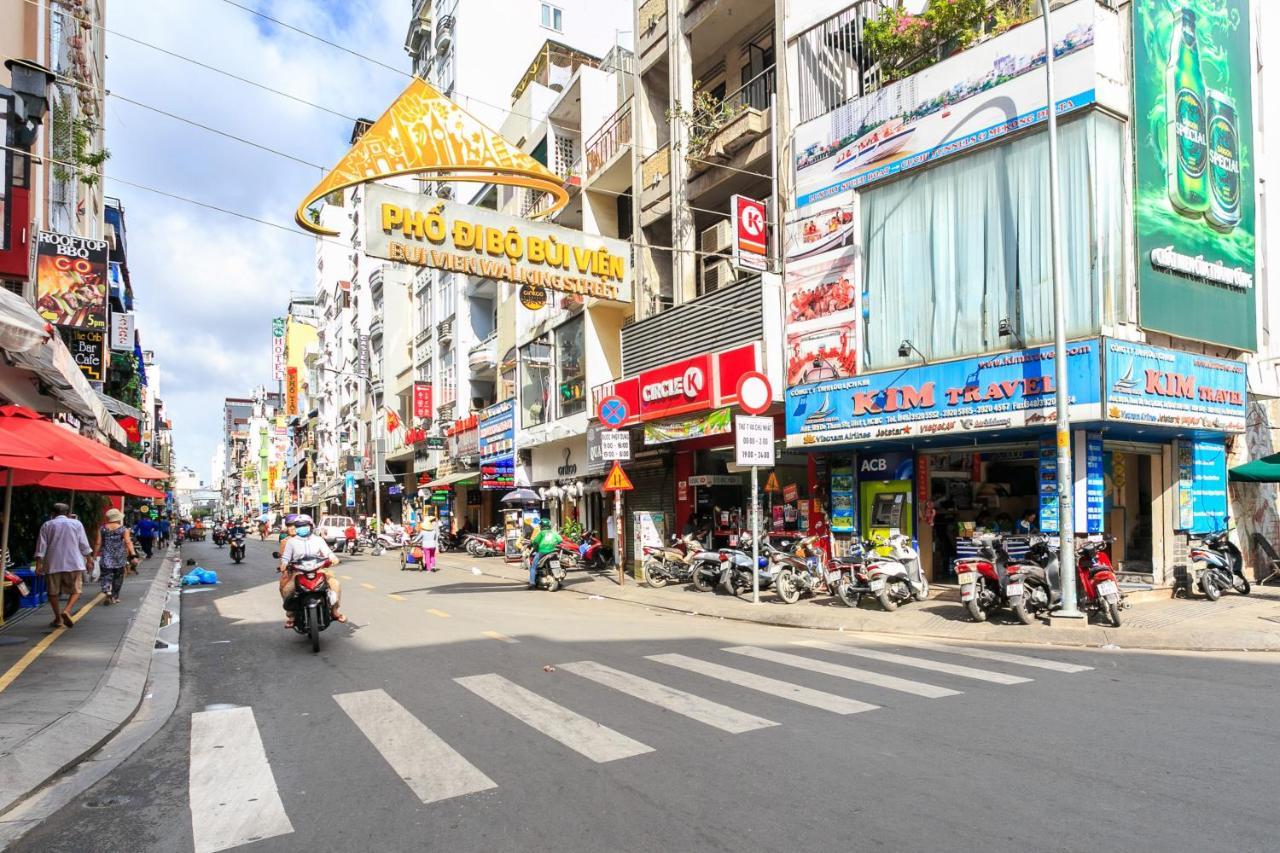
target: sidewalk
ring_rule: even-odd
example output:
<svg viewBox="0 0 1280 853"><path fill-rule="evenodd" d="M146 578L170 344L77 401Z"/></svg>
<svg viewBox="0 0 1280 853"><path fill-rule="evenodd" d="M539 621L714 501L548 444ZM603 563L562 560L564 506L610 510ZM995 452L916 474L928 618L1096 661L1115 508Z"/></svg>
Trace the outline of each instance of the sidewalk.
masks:
<svg viewBox="0 0 1280 853"><path fill-rule="evenodd" d="M656 591L630 578L619 588L614 572L599 576L583 571L571 572L563 590L690 614L798 628L885 633L977 642L1048 644L1097 647L1111 645L1132 649L1208 651L1280 651L1280 586L1254 587L1250 597L1227 593L1217 603L1198 597L1190 600L1151 593L1133 596L1131 607L1123 611L1120 629L1098 625L1063 627L1042 622L1024 627L1010 611L987 623L973 623L961 602L940 597L903 605L894 613L883 612L875 602L865 599L859 609L849 609L832 597L821 595L787 606L769 591L762 592L760 606L719 594L695 592L690 586L670 586ZM498 558L476 559L463 554L444 554L438 559L442 568L466 570L479 569L486 575L509 580L527 581L527 572Z"/></svg>
<svg viewBox="0 0 1280 853"><path fill-rule="evenodd" d="M0 815L7 811L55 775L74 764L118 730L134 714L142 698L169 589L173 558L159 553L139 566L138 574L126 577L119 605L104 606L97 585L86 583L73 628L50 629L51 611L48 606L22 612L0 631Z"/></svg>

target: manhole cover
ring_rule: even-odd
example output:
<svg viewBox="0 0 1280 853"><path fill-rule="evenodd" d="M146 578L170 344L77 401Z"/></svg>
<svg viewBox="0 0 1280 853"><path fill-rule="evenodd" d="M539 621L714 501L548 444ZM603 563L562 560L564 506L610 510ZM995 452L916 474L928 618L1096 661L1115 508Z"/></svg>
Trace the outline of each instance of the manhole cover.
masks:
<svg viewBox="0 0 1280 853"><path fill-rule="evenodd" d="M121 795L115 795L102 798L97 798L86 800L83 804L85 808L98 809L106 809L128 804L133 798Z"/></svg>

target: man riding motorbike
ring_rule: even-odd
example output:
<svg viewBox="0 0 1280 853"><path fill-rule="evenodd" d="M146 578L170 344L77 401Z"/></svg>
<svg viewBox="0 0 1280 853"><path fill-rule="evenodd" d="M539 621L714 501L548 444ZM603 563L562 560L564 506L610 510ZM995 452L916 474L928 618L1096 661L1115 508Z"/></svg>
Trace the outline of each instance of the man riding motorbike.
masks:
<svg viewBox="0 0 1280 853"><path fill-rule="evenodd" d="M533 537L530 544L533 550L530 559L528 588L534 590L537 586L537 569L541 561L548 555L556 552L563 538L552 526L549 518L543 517L540 522L540 529Z"/></svg>
<svg viewBox="0 0 1280 853"><path fill-rule="evenodd" d="M282 601L287 600L294 590L295 581L290 567L292 563L307 557L320 558L325 560L321 567L326 576L329 589L333 592L334 600L330 607L331 617L338 622L347 622L346 617L340 611L340 585L337 577L330 569L338 565L339 560L321 537L312 535L314 526L310 517L306 515L298 515L286 520L292 534L284 543L278 571L281 575L280 590ZM286 628L293 628L293 616L291 612L286 618Z"/></svg>

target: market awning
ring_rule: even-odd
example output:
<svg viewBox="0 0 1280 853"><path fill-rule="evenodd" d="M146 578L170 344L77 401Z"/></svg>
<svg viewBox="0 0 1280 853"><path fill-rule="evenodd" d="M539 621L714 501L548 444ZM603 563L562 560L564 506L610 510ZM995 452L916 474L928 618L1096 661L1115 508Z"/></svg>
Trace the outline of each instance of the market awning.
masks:
<svg viewBox="0 0 1280 853"><path fill-rule="evenodd" d="M25 352L38 346L50 338L52 334L44 320L27 301L5 288L0 287L0 350L11 352Z"/></svg>
<svg viewBox="0 0 1280 853"><path fill-rule="evenodd" d="M480 471L468 471L451 474L428 483L424 488L433 489L440 488L472 480L478 479Z"/></svg>
<svg viewBox="0 0 1280 853"><path fill-rule="evenodd" d="M157 500L165 500L166 493L127 475L100 475L44 474L30 483L44 488L111 495L119 495Z"/></svg>
<svg viewBox="0 0 1280 853"><path fill-rule="evenodd" d="M1254 482L1271 483L1280 482L1280 452L1252 461L1229 470L1229 480L1235 482Z"/></svg>
<svg viewBox="0 0 1280 853"><path fill-rule="evenodd" d="M94 423L102 435L121 444L127 443L127 434L99 399L61 339L55 335L48 342L25 351L11 351L8 356L15 366L36 373L50 388L50 395L60 401L73 413Z"/></svg>
<svg viewBox="0 0 1280 853"><path fill-rule="evenodd" d="M141 410L127 404L95 389L95 393L100 401L107 410L117 417L131 417L135 419L140 423L144 420L145 416Z"/></svg>

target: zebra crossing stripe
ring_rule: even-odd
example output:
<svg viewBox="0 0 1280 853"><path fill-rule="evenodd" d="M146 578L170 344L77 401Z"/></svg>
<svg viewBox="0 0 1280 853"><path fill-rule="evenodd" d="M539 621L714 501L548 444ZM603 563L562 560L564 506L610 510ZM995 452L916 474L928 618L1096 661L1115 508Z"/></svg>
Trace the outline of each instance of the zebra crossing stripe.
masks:
<svg viewBox="0 0 1280 853"><path fill-rule="evenodd" d="M1066 673L1075 673L1091 671L1093 667L994 650L918 642L913 640L906 644L913 648L952 654Z"/></svg>
<svg viewBox="0 0 1280 853"><path fill-rule="evenodd" d="M839 714L853 714L877 709L878 706L733 668L679 654L648 655L649 660L667 664L716 679Z"/></svg>
<svg viewBox="0 0 1280 853"><path fill-rule="evenodd" d="M652 748L578 714L524 688L497 674L487 674L453 679L471 692L552 739L598 763L602 763L645 753L652 752Z"/></svg>
<svg viewBox="0 0 1280 853"><path fill-rule="evenodd" d="M464 758L382 689L333 695L335 700L396 773L423 803L431 803L498 787L493 781Z"/></svg>
<svg viewBox="0 0 1280 853"><path fill-rule="evenodd" d="M263 839L292 833L294 829L284 809L252 709L248 706L195 713L191 715L189 779L188 786L195 853L214 853Z"/></svg>
<svg viewBox="0 0 1280 853"><path fill-rule="evenodd" d="M1031 682L1029 678L948 663L907 656L885 651L836 644L818 640L801 640L792 642L798 645L861 657L882 662L923 669L992 683L1009 685Z"/></svg>
<svg viewBox="0 0 1280 853"><path fill-rule="evenodd" d="M825 661L757 647L742 646L723 649L724 651L820 673L927 698L939 698L956 695L960 695L960 691L925 683L832 663Z"/></svg>
<svg viewBox="0 0 1280 853"><path fill-rule="evenodd" d="M575 674L633 697L730 733L740 733L778 725L776 722L749 714L687 692L591 661L560 664L556 668Z"/></svg>

